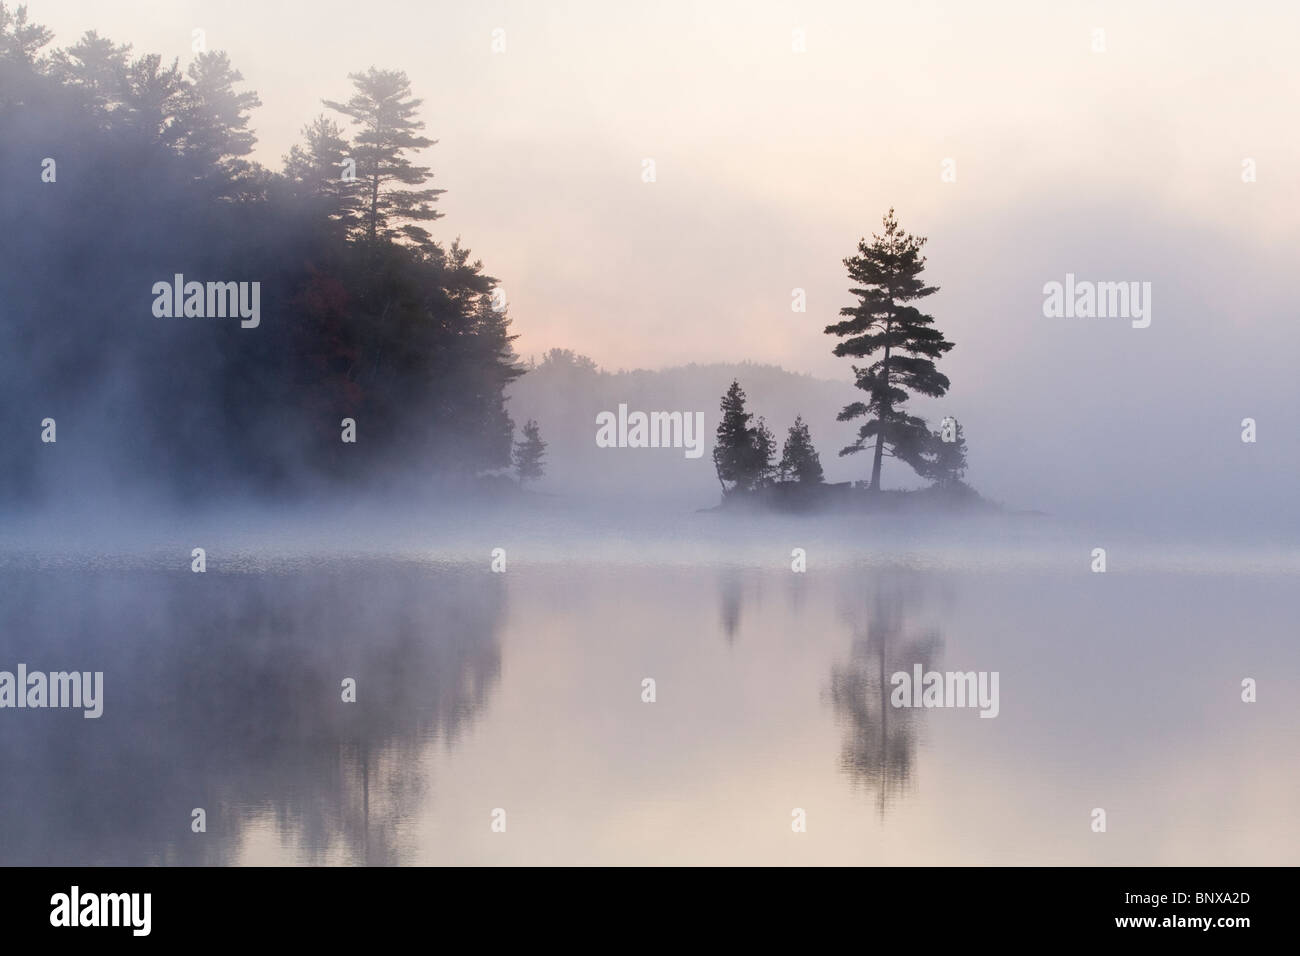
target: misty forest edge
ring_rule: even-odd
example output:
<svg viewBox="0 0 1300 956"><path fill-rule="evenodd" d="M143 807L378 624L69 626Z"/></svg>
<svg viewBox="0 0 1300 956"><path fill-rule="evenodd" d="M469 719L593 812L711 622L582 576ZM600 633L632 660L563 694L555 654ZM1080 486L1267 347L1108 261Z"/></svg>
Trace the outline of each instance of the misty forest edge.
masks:
<svg viewBox="0 0 1300 956"><path fill-rule="evenodd" d="M215 492L288 494L375 481L375 474L403 473L412 485L499 489L512 467L519 487L543 477L546 444L531 418L516 442L506 389L531 368L519 359L497 283L459 242L437 243L421 224L441 218L430 167L413 165L408 154L430 147L406 73L374 69L352 74L353 96L323 105L351 122L353 135L326 114L310 121L276 173L248 159L255 141L248 112L261 104L223 52L200 52L185 70L87 31L75 45L44 53L53 33L0 2L0 153L7 169L40 169L42 189L8 190L0 221L11 242L0 284L6 315L0 337L6 353L28 358L0 387L6 407L0 501L30 504L46 493L45 462L14 453L35 421L50 444L56 419L71 421L101 476L125 475L144 453L162 454L168 493L182 500ZM865 420L841 455L868 452L868 480L826 484L810 425L797 415L780 450L765 420L750 413L739 380L722 397L713 458L724 506L803 510L827 506L993 508L964 482L967 449L960 423L946 417L937 431L905 408L909 396L943 397L950 383L935 363L954 347L914 303L939 290L922 281L924 239L902 231L891 208L880 233L844 260L855 299L824 332L838 338L833 354L872 363L850 366L864 399L844 406L838 421ZM181 302L189 287L229 286L230 294L232 323L164 322L145 340L121 335L120 315L149 310L141 292L167 285L175 275L175 315L204 315ZM883 458L901 460L931 485L918 491L882 491ZM259 298L273 305L274 321L261 326ZM362 422L368 454L351 454Z"/></svg>

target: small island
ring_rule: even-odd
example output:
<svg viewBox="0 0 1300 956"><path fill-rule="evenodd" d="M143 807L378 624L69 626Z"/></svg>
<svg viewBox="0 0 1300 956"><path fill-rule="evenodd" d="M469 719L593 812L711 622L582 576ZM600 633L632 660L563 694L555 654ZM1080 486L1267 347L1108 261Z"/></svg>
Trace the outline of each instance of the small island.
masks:
<svg viewBox="0 0 1300 956"><path fill-rule="evenodd" d="M964 482L967 448L961 424L947 415L936 430L904 407L911 394L941 398L951 384L935 363L954 347L935 326L935 318L911 304L939 291L922 280L925 259L920 253L927 239L902 232L892 208L884 217L884 234L859 241L857 255L844 259L857 303L839 310L843 319L823 331L840 339L832 351L838 357L875 358L871 365L853 367L856 387L866 393L866 400L848 403L838 415L839 422L863 418L855 441L838 452L842 456L869 450L873 455L869 480L826 484L808 424L797 415L776 460L776 440L764 419L746 411L747 395L736 379L723 397L713 456L723 500L716 510L754 510L805 511L831 509L874 511L1001 511ZM882 462L885 455L903 461L931 485L923 489L884 491L881 487Z"/></svg>

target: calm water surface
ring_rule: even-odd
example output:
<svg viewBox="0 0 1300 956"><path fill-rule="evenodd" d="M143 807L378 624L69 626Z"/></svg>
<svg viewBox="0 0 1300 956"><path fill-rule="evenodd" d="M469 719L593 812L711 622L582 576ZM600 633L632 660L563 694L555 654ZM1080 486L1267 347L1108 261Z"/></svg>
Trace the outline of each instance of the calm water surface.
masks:
<svg viewBox="0 0 1300 956"><path fill-rule="evenodd" d="M247 549L237 559L211 555L206 575L173 558L10 551L0 563L0 669L104 671L104 715L89 721L78 711L0 709L0 863L9 864L709 864L1293 864L1300 863L1300 664L1295 626L1297 574L1271 559L1212 574L1171 563L1096 575L1062 560L948 561L942 548L910 561L844 556L793 574L785 541L771 562L694 561L691 548L668 546L650 560L612 561L599 544L578 557L516 558L498 575L482 560L339 549L309 559ZM999 716L982 720L976 710L891 708L889 674L917 665L944 671L998 671ZM1258 679L1258 702L1242 703L1241 680ZM1089 829L1094 807L1107 810L1107 833ZM206 810L207 832L191 833L191 811ZM343 679L356 679L357 702L341 701ZM807 833L791 832L794 809L806 812ZM644 679L655 680L656 702L642 702ZM492 832L495 809L505 810L506 833Z"/></svg>

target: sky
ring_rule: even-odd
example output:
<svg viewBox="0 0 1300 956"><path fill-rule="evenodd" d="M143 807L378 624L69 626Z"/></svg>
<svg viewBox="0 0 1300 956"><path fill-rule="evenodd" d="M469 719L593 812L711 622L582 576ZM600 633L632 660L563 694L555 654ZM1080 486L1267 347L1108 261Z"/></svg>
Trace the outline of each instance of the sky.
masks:
<svg viewBox="0 0 1300 956"><path fill-rule="evenodd" d="M1223 504L1226 489L1295 518L1292 489L1300 464L1295 363L1300 350L1290 278L1298 257L1300 61L1294 55L1300 8L1290 3L1072 3L482 2L121 2L33 0L29 12L69 45L85 28L188 63L194 29L202 29L208 49L224 49L264 103L254 114L257 159L274 168L327 98L346 99L349 72L373 66L407 71L436 145L423 154L444 194L434 236L465 241L504 285L523 357L567 346L611 369L750 359L834 379L852 375L822 330L851 299L841 262L893 206L905 230L929 237L927 278L942 290L926 303L955 348L940 365L954 383L948 397L917 409L963 420L973 465L1002 497L1032 497L1053 486L1082 501L1092 495L1201 511ZM1087 280L1152 282L1152 325L1138 330L1122 319L1045 318L1043 286L1070 273ZM1244 417L1258 420L1259 442L1248 446L1239 437ZM806 291L807 312L791 311L793 289ZM654 160L655 182L643 181L644 160Z"/></svg>

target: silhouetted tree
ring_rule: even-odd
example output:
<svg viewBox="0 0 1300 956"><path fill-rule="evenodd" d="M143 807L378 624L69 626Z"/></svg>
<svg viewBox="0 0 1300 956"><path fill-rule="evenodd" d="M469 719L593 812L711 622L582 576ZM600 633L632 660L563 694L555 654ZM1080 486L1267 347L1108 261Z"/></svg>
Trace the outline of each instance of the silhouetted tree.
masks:
<svg viewBox="0 0 1300 956"><path fill-rule="evenodd" d="M738 381L733 381L720 403L721 418L717 428L713 457L718 477L724 494L739 490L751 490L764 482L768 474L775 443L762 420L755 426L750 426L749 422L753 415L746 410L746 396ZM729 489L726 482L733 482Z"/></svg>
<svg viewBox="0 0 1300 956"><path fill-rule="evenodd" d="M598 373L598 367L595 361L589 357L564 348L552 348L543 355L542 362L537 367L541 368L562 369L586 375L593 375Z"/></svg>
<svg viewBox="0 0 1300 956"><path fill-rule="evenodd" d="M366 195L364 202L365 236L373 241L379 236L395 238L401 234L421 247L429 243L429 233L414 222L435 220L442 215L431 206L445 189L410 189L427 181L433 176L429 167L414 166L404 154L433 145L437 142L419 134L425 124L414 117L422 101L412 97L409 79L404 72L379 70L372 67L364 73L349 74L357 92L345 103L324 100L325 105L350 117L359 130L352 145L358 176L364 183Z"/></svg>
<svg viewBox="0 0 1300 956"><path fill-rule="evenodd" d="M543 461L546 444L541 438L539 428L536 422L530 419L523 426L523 438L514 445L514 463L519 482L521 486L527 481L539 479L544 474Z"/></svg>
<svg viewBox="0 0 1300 956"><path fill-rule="evenodd" d="M196 168L196 178L208 182L217 194L226 194L250 174L253 166L243 158L250 153L257 137L248 129L249 118L248 111L262 105L256 93L249 91L238 92L234 86L244 78L232 66L226 53L219 51L201 52L185 71L189 82L185 85L180 110L181 148Z"/></svg>
<svg viewBox="0 0 1300 956"><path fill-rule="evenodd" d="M950 487L961 484L967 467L967 449L962 426L954 419L951 423L950 441L946 440L943 427L930 434L923 475L942 487Z"/></svg>
<svg viewBox="0 0 1300 956"><path fill-rule="evenodd" d="M795 482L802 484L818 484L824 481L823 471L818 455L812 443L809 428L798 415L795 422L790 428L784 445L779 470L780 480Z"/></svg>
<svg viewBox="0 0 1300 956"><path fill-rule="evenodd" d="M934 319L908 303L935 293L938 287L928 286L920 278L926 260L919 253L926 240L901 231L892 209L884 218L885 235L874 235L872 244L860 239L857 255L844 260L859 303L839 310L846 320L827 326L825 332L844 339L832 350L836 356L869 357L879 354L880 358L867 367L853 366L857 387L868 393L868 401L848 404L837 417L840 422L866 416L855 443L841 450L840 456L860 452L874 438L874 451L870 487L879 492L882 455L887 451L921 472L929 435L925 421L900 409L911 393L937 397L946 393L950 380L936 369L935 361L953 347L933 325Z"/></svg>
<svg viewBox="0 0 1300 956"><path fill-rule="evenodd" d="M42 26L28 22L27 5L20 5L11 11L0 3L0 57L36 69L43 67L43 59L38 53L53 37L52 31Z"/></svg>
<svg viewBox="0 0 1300 956"><path fill-rule="evenodd" d="M295 144L284 158L284 173L294 200L314 209L320 217L346 230L357 224L359 201L357 180L345 163L349 148L342 129L337 123L322 115L303 128L302 135L305 141L302 145Z"/></svg>
<svg viewBox="0 0 1300 956"><path fill-rule="evenodd" d="M109 121L111 112L122 107L130 47L129 43L120 45L98 35L96 31L87 31L77 43L67 49L57 50L51 55L51 75L66 88L81 94L83 106L101 117L104 124Z"/></svg>
<svg viewBox="0 0 1300 956"><path fill-rule="evenodd" d="M776 442L773 434L766 424L765 419L760 416L754 431L754 440L753 445L754 459L752 486L761 487L770 483L775 471L773 461L776 450Z"/></svg>

